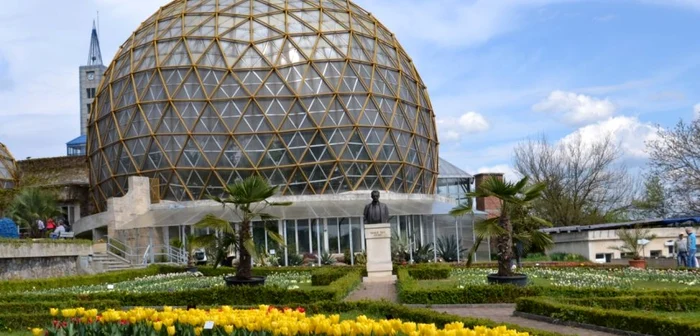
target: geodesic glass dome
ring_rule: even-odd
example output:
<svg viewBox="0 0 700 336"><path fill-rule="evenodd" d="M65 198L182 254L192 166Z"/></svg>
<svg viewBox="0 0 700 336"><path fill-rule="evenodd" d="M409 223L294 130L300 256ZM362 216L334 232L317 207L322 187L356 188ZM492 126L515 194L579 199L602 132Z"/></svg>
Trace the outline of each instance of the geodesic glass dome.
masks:
<svg viewBox="0 0 700 336"><path fill-rule="evenodd" d="M15 159L4 144L0 143L0 189L9 189L14 188L17 182L17 168Z"/></svg>
<svg viewBox="0 0 700 336"><path fill-rule="evenodd" d="M391 33L368 12L346 0L177 0L163 7L141 25L123 45L108 69L95 101L88 130L88 153L92 184L98 206L110 197L123 195L127 188L127 176L138 175L160 180L160 198L177 201L198 200L208 194L219 195L223 185L259 173L288 195L339 193L344 191L378 189L407 193L434 193L438 163L438 144L433 112L426 89L411 60Z"/></svg>

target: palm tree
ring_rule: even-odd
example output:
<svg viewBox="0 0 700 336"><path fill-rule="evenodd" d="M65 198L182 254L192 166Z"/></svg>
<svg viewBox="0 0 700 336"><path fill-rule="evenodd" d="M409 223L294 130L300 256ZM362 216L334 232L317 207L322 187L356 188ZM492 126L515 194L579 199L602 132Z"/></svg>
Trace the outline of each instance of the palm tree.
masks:
<svg viewBox="0 0 700 336"><path fill-rule="evenodd" d="M623 253L627 253L631 254L633 260L643 260L642 250L644 246L642 243L645 240L651 241L657 237L656 235L651 233L650 229L644 229L639 226L636 226L632 229L620 229L616 231L616 233L623 244L620 246L612 246L608 248L619 251Z"/></svg>
<svg viewBox="0 0 700 336"><path fill-rule="evenodd" d="M506 277L514 275L511 269L511 261L513 257L513 244L514 238L530 242L531 245L544 246L553 244L551 237L534 227L551 226L548 222L531 214L527 207L541 196L546 185L542 183L529 185L527 176L514 184L494 177L488 179L475 191L466 194L467 198L478 197L496 197L500 202L500 216L485 220L475 225L475 230L477 238L473 247L468 253L468 263L470 264L473 255L481 242L488 238L495 238L498 252L498 276ZM467 202L459 205L450 211L450 215L457 216L473 213L471 202ZM515 219L510 216L515 213L519 213ZM514 224L518 229L514 235ZM534 223L538 225L527 225Z"/></svg>
<svg viewBox="0 0 700 336"><path fill-rule="evenodd" d="M41 234L36 224L38 219L45 220L62 214L57 205L56 197L52 192L37 188L26 188L16 195L9 207L8 215L17 223L17 225L28 229L31 237L38 238Z"/></svg>
<svg viewBox="0 0 700 336"><path fill-rule="evenodd" d="M239 262L236 274L237 280L250 280L252 276L252 257L258 254L253 240L250 233L251 229L251 223L256 220L266 221L276 218L265 212L269 207L284 206L290 206L292 202L269 202L268 199L274 196L278 190L278 186L272 186L260 176L254 175L242 180L225 187L226 198L214 197L209 197L225 207L229 206L233 207L233 213L239 218L240 226L238 234L238 252ZM195 226L215 229L225 234L236 235L235 231L228 220L209 214L199 221ZM284 245L284 240L279 234L266 229L267 234L281 245Z"/></svg>

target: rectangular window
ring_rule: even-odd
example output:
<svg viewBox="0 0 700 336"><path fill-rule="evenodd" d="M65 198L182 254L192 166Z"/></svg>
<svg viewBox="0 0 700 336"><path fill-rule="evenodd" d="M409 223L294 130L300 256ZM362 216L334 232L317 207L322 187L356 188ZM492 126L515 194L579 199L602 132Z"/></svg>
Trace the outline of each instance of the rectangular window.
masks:
<svg viewBox="0 0 700 336"><path fill-rule="evenodd" d="M88 88L86 89L87 93L87 98L90 99L94 98L95 97L96 89L94 88Z"/></svg>
<svg viewBox="0 0 700 336"><path fill-rule="evenodd" d="M663 250L651 250L650 253L650 257L655 258L661 257L662 251Z"/></svg>
<svg viewBox="0 0 700 336"><path fill-rule="evenodd" d="M91 112L91 110L92 104L87 104L87 108L88 116Z"/></svg>
<svg viewBox="0 0 700 336"><path fill-rule="evenodd" d="M605 255L603 253L599 253L595 255L595 259L598 260L605 258Z"/></svg>

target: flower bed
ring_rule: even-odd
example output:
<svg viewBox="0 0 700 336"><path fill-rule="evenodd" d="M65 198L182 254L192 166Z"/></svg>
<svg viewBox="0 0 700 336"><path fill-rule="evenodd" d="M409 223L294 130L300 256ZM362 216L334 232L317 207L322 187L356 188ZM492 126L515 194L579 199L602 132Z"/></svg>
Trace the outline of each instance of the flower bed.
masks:
<svg viewBox="0 0 700 336"><path fill-rule="evenodd" d="M49 327L32 329L32 333L37 336L50 336L76 333L80 335L169 335L243 335L247 336L280 335L434 335L440 333L446 335L528 336L529 334L507 329L504 325L494 328L480 327L466 328L463 322L458 321L447 324L441 329L435 324L407 322L396 319L374 320L361 315L355 319L341 320L340 315L320 315L307 316L303 308L291 309L280 309L263 305L257 309L237 310L227 306L208 310L184 310L165 307L163 311L157 311L153 309L137 308L127 311L108 310L100 313L95 309L53 309L50 313L58 318Z"/></svg>
<svg viewBox="0 0 700 336"><path fill-rule="evenodd" d="M167 292L179 292L193 290L206 289L225 286L224 280L220 276L206 277L201 273L182 272L184 273L178 273L160 274L142 277L131 280L109 284L105 284L93 285L26 291L25 294L35 295L54 294L89 294L109 292L140 293ZM265 285L293 290L298 289L303 285L311 283L311 274L307 272L290 272L286 273L276 273L268 276Z"/></svg>

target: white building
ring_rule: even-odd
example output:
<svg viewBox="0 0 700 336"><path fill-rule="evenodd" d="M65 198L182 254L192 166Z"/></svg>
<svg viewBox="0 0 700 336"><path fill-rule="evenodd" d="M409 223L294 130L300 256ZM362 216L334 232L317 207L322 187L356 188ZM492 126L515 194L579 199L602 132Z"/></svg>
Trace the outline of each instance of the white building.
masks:
<svg viewBox="0 0 700 336"><path fill-rule="evenodd" d="M542 231L550 234L555 243L554 247L548 250L548 254L557 253L577 254L583 256L592 261L604 263L609 263L616 259L624 259L630 257L621 252L613 249L611 247L624 245L617 235L617 230L624 228L633 228L638 225L648 229L657 237L644 245L642 253L645 258L672 258L675 254L673 241L682 233L686 237L685 228L700 223L700 218L694 218L661 219L618 223L561 227L543 229Z"/></svg>

